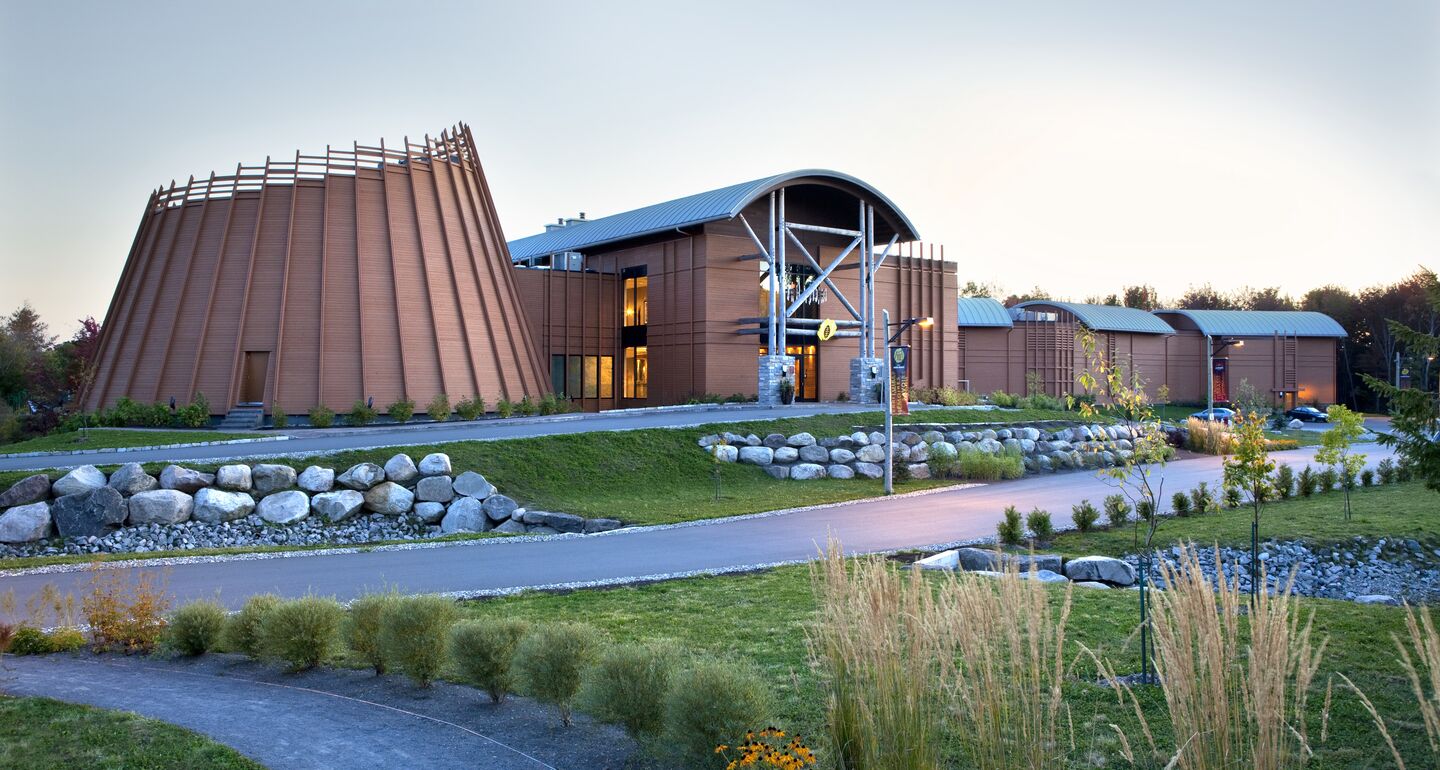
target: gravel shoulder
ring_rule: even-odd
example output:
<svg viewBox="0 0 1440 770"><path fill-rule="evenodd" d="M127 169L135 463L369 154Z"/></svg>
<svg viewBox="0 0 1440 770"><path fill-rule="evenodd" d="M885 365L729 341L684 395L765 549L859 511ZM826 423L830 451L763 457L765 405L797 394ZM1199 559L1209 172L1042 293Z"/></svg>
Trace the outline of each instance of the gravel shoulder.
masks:
<svg viewBox="0 0 1440 770"><path fill-rule="evenodd" d="M368 672L326 669L292 675L239 656L209 655L191 660L80 654L5 658L0 670L0 689L14 695L31 695L130 711L189 728L227 745L275 770L310 768L495 768L500 769L625 768L635 747L622 731L577 715L574 726L564 729L553 711L525 698L513 698L496 707L477 689L440 682L423 691L399 676L376 677Z"/></svg>

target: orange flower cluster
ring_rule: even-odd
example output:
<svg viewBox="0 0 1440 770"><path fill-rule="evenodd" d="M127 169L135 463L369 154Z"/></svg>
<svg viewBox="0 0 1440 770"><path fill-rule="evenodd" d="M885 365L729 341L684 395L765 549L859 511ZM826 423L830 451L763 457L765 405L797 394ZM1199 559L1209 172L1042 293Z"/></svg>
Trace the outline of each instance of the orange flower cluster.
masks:
<svg viewBox="0 0 1440 770"><path fill-rule="evenodd" d="M815 764L817 760L813 751L804 744L800 736L792 736L786 741L787 733L777 728L768 727L758 732L747 732L744 743L733 747L738 756L730 758L731 746L723 744L716 747L715 753L725 755L729 760L725 770L736 770L747 767L774 768L781 770L802 770Z"/></svg>

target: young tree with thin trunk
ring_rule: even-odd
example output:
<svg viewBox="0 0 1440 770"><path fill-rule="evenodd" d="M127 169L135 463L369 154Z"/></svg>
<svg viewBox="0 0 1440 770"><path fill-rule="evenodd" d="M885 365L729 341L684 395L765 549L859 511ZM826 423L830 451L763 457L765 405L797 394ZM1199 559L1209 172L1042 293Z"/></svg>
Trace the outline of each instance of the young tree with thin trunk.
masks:
<svg viewBox="0 0 1440 770"><path fill-rule="evenodd" d="M1351 517L1351 495L1357 476L1364 468L1367 456L1352 452L1352 444L1364 434L1363 415L1338 404L1329 407L1327 411L1330 427L1322 436L1322 445L1315 455L1317 462L1334 467L1344 493L1344 518L1348 521Z"/></svg>
<svg viewBox="0 0 1440 770"><path fill-rule="evenodd" d="M1247 498L1253 512L1250 572L1251 601L1257 597L1260 578L1258 564L1258 532L1264 503L1274 496L1272 477L1276 464L1269 458L1265 430L1265 417L1256 411L1241 411L1232 425L1233 453L1224 460L1224 484L1226 488L1237 490Z"/></svg>

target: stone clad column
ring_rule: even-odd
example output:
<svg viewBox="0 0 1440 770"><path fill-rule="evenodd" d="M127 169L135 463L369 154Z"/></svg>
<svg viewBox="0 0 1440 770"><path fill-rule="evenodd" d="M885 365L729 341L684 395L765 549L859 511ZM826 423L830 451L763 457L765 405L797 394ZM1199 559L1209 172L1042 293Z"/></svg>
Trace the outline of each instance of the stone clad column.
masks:
<svg viewBox="0 0 1440 770"><path fill-rule="evenodd" d="M866 404L881 403L875 390L886 374L885 361L880 358L859 356L850 360L850 377L849 394L851 402Z"/></svg>
<svg viewBox="0 0 1440 770"><path fill-rule="evenodd" d="M781 403L779 389L781 380L787 378L795 383L795 357L779 355L765 355L758 358L758 402L762 405L774 406Z"/></svg>

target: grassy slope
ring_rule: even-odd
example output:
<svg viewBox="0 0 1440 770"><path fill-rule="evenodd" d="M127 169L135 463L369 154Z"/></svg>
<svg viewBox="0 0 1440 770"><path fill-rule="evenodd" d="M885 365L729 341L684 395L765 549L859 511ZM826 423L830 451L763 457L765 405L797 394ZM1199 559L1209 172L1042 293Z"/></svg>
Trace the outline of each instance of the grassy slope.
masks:
<svg viewBox="0 0 1440 770"><path fill-rule="evenodd" d="M25 768L29 770L84 768L172 768L258 769L262 767L231 749L185 729L125 712L111 711L40 698L0 698L0 767Z"/></svg>
<svg viewBox="0 0 1440 770"><path fill-rule="evenodd" d="M83 437L81 432L57 433L12 444L0 445L0 455L34 452L63 452L95 449L169 445L240 439L255 438L256 434L231 433L195 430L153 431L141 431L118 429L90 429Z"/></svg>

